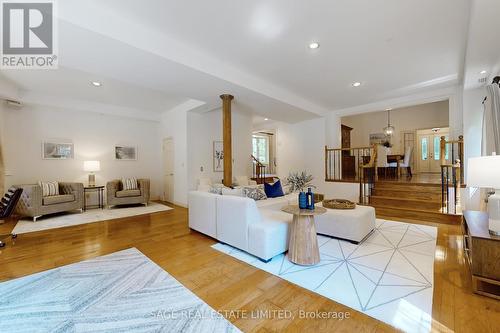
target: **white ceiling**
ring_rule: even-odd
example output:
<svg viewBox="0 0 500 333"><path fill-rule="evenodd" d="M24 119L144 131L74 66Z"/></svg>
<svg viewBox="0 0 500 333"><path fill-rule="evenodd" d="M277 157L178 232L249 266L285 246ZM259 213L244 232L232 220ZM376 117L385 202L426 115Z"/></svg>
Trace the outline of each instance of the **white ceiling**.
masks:
<svg viewBox="0 0 500 333"><path fill-rule="evenodd" d="M70 97L76 100L81 100L86 101L90 100L97 103L108 104L140 110L159 112L171 109L177 105L185 102L187 98L171 95L162 91L151 89L117 80L81 71L60 66L57 70L44 71L40 70L31 71L23 70L10 70L2 71L3 75L17 84L19 88L23 89L25 93L34 92L41 94L50 95L58 98L65 97ZM102 86L96 87L91 84L92 81L102 82Z"/></svg>
<svg viewBox="0 0 500 333"><path fill-rule="evenodd" d="M496 0L475 0L472 7L467 49L464 83L466 89L476 88L484 84L478 81L481 78L487 78L487 84L491 84L493 76L500 75L500 45L498 35L500 31L500 1ZM485 74L480 73L484 70Z"/></svg>
<svg viewBox="0 0 500 333"><path fill-rule="evenodd" d="M256 75L329 110L336 110L398 96L401 88L408 87L418 91L420 85L435 81L456 84L462 70L468 21L468 0L415 0L411 1L391 0L355 0L319 1L287 0L269 1L265 0L249 1L220 0L212 1L187 0L179 1L149 1L150 6L138 1L109 0L104 4L116 12L151 28L203 50L224 62ZM320 48L312 51L306 46L313 40L320 42ZM359 81L364 84L358 89L351 88L351 82Z"/></svg>
<svg viewBox="0 0 500 333"><path fill-rule="evenodd" d="M240 108L261 117L290 122L305 120L333 111L345 114L361 106L454 86L462 81L469 20L469 0L339 0L335 1L265 0L244 1L224 0L152 0L144 1L122 0L66 0L59 2L59 48L60 70L18 73L7 73L8 77L26 89L40 93L61 94L71 98L155 112L165 110L192 98L205 103L199 110L206 111L220 106L220 93L232 93ZM88 79L103 81L107 90L88 89ZM308 42L318 40L321 46L316 50L307 49ZM358 89L350 86L355 80L364 83Z"/></svg>

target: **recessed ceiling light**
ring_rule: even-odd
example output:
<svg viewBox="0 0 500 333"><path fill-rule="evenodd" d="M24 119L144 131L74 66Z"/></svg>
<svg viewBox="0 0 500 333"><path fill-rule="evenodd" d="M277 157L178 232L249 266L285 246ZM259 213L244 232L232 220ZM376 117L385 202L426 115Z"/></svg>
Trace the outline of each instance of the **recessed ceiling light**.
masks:
<svg viewBox="0 0 500 333"><path fill-rule="evenodd" d="M393 109L391 108L386 108L385 111L391 111Z"/></svg>
<svg viewBox="0 0 500 333"><path fill-rule="evenodd" d="M98 87L102 86L102 83L97 81L91 81L91 84L96 87Z"/></svg>
<svg viewBox="0 0 500 333"><path fill-rule="evenodd" d="M482 70L481 72L480 70L480 74L485 74L488 72L486 70Z"/></svg>
<svg viewBox="0 0 500 333"><path fill-rule="evenodd" d="M268 118L264 118L265 122L266 121L270 120Z"/></svg>
<svg viewBox="0 0 500 333"><path fill-rule="evenodd" d="M319 48L320 44L317 42L312 42L309 44L309 48L311 49L315 49Z"/></svg>
<svg viewBox="0 0 500 333"><path fill-rule="evenodd" d="M353 88L354 87L358 87L361 86L361 82L356 82L352 83Z"/></svg>

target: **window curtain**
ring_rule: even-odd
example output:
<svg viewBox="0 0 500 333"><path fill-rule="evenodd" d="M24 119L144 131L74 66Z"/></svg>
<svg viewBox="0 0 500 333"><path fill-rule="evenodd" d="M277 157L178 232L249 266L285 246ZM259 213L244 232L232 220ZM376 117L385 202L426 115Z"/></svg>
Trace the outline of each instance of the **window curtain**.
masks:
<svg viewBox="0 0 500 333"><path fill-rule="evenodd" d="M493 84L486 86L487 96L484 106L482 138L482 155L485 156L490 155L494 152L500 155L500 86L497 84Z"/></svg>

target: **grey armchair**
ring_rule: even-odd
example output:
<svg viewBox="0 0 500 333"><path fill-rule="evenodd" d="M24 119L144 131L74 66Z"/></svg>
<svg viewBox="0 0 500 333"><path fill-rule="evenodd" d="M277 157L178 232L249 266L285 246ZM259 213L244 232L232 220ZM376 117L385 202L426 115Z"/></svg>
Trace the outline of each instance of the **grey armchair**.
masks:
<svg viewBox="0 0 500 333"><path fill-rule="evenodd" d="M38 184L26 185L14 185L14 187L24 189L16 209L16 213L22 216L28 216L33 218L33 221L44 215L68 211L77 210L83 211L83 202L84 188L82 183L59 182L59 195L42 197L42 189Z"/></svg>
<svg viewBox="0 0 500 333"><path fill-rule="evenodd" d="M143 204L147 206L150 198L150 179L138 179L138 190L123 190L123 186L121 180L113 180L107 183L106 187L107 193L107 205L110 206L120 205L137 204Z"/></svg>

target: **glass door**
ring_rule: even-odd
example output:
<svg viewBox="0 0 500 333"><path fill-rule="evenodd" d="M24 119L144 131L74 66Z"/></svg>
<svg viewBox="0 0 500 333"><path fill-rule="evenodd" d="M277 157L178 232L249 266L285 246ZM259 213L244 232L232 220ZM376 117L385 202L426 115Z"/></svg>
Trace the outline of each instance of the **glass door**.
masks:
<svg viewBox="0 0 500 333"><path fill-rule="evenodd" d="M443 129L421 130L417 131L418 153L418 160L417 162L418 172L429 173L440 173L440 167L441 163L440 158L440 137L444 135L447 141L449 136L449 131L448 127ZM445 157L448 163L450 163L450 156L447 145L445 153Z"/></svg>

